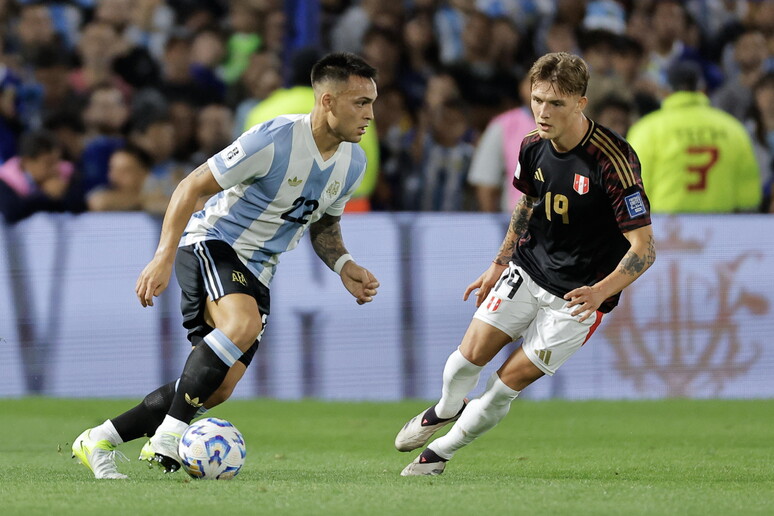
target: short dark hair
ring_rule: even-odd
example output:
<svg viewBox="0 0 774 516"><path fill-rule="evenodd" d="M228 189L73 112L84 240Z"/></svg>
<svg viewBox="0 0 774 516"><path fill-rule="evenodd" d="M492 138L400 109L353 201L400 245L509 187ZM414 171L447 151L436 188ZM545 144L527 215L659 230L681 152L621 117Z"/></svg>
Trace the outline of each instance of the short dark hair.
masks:
<svg viewBox="0 0 774 516"><path fill-rule="evenodd" d="M150 154L137 145L128 142L127 144L115 150L113 154L121 152L131 155L139 162L142 167L150 171L153 166L153 159Z"/></svg>
<svg viewBox="0 0 774 516"><path fill-rule="evenodd" d="M371 66L360 57L352 53L346 52L338 52L326 55L313 66L311 73L311 80L312 86L326 80L333 80L339 82L346 82L352 75L372 79L376 78L376 69Z"/></svg>
<svg viewBox="0 0 774 516"><path fill-rule="evenodd" d="M33 159L52 152L57 151L61 148L57 139L51 132L44 130L26 132L22 135L19 146L19 156Z"/></svg>
<svg viewBox="0 0 774 516"><path fill-rule="evenodd" d="M702 68L699 64L693 61L682 60L674 63L667 69L667 79L669 84L673 91L698 91L703 89L705 85Z"/></svg>

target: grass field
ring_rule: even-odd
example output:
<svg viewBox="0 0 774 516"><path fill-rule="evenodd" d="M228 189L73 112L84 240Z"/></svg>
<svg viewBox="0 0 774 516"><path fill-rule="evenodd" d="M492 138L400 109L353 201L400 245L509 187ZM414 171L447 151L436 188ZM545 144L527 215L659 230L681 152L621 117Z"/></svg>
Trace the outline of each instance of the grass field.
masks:
<svg viewBox="0 0 774 516"><path fill-rule="evenodd" d="M505 421L481 439L459 452L441 477L401 478L398 472L416 455L399 453L391 446L395 434L405 421L426 406L426 402L378 403L281 402L268 400L231 401L211 414L231 420L243 431L248 448L247 463L237 478L229 482L192 481L182 471L169 476L135 461L142 443L138 441L120 447L132 461L118 466L131 477L129 481L95 481L90 472L70 458L70 442L81 430L129 407L130 401L81 401L31 398L0 401L1 438L0 443L0 515L197 515L288 514L311 515L487 515L494 514L587 515L729 515L774 514L774 401L544 402L517 401Z"/></svg>

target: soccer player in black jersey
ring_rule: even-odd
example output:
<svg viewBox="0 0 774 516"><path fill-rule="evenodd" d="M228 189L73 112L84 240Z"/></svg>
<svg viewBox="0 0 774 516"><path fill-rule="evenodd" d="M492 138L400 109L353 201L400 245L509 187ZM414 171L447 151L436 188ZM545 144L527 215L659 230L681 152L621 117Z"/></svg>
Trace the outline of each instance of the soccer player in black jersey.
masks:
<svg viewBox="0 0 774 516"><path fill-rule="evenodd" d="M456 421L448 433L432 442L400 475L440 475L455 452L495 426L508 413L510 405L523 389L546 374L551 375L585 343L601 322L602 316L614 308L623 289L639 277L655 261L655 244L650 223L649 203L643 189L638 158L628 143L615 133L591 121L582 113L587 103L585 94L590 72L581 57L566 53L552 53L539 58L530 69L531 105L537 129L524 138L513 183L524 194L515 209L503 243L491 266L465 290L464 300L475 290L477 310L459 348L450 355L444 368L442 396L439 402L410 420L397 435L394 446L402 452L423 447L437 429ZM465 396L478 382L480 371L505 345L523 336L523 344L509 356L499 370L490 377L485 392L478 398L466 403Z"/></svg>

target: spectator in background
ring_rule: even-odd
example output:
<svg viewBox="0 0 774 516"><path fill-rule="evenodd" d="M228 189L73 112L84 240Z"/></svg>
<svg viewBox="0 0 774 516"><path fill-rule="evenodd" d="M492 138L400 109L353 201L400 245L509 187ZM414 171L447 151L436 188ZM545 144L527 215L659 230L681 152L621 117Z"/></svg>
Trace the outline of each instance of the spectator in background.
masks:
<svg viewBox="0 0 774 516"><path fill-rule="evenodd" d="M374 26L389 27L397 27L396 23L385 23L378 18L385 16L394 16L398 19L402 11L401 2L385 2L381 0L360 0L346 9L336 22L330 35L331 47L333 51L347 51L357 53L362 52L363 38L369 28Z"/></svg>
<svg viewBox="0 0 774 516"><path fill-rule="evenodd" d="M209 93L206 88L197 81L193 71L192 48L192 38L188 36L173 36L168 39L165 48L163 59L161 63L161 76L158 91L167 99L184 99L196 105L203 105L209 101Z"/></svg>
<svg viewBox="0 0 774 516"><path fill-rule="evenodd" d="M649 194L652 211L656 213L723 212L756 211L761 201L760 176L749 136L743 125L732 116L710 105L704 90L702 70L696 63L687 61L674 64L669 70L669 82L674 92L664 100L661 109L647 115L632 126L627 138L639 157L642 167L642 180Z"/></svg>
<svg viewBox="0 0 774 516"><path fill-rule="evenodd" d="M35 57L31 62L34 68L34 79L41 86L42 94L40 105L41 113L41 121L47 113L59 109L65 106L76 106L80 104L81 100L69 83L68 77L70 70L68 55L61 49L54 47L47 47L39 50Z"/></svg>
<svg viewBox="0 0 774 516"><path fill-rule="evenodd" d="M238 103L235 113L235 121L232 133L235 140L244 130L247 124L247 117L252 110L276 90L282 87L281 62L278 56L272 52L267 51L254 54L250 57L250 62L241 79L244 100Z"/></svg>
<svg viewBox="0 0 774 516"><path fill-rule="evenodd" d="M93 188L107 184L107 179L109 160L114 151L124 145L126 128L129 116L129 108L125 96L117 86L110 84L103 84L97 86L91 93L83 113L86 141L80 163L84 192L88 193Z"/></svg>
<svg viewBox="0 0 774 516"><path fill-rule="evenodd" d="M411 14L403 26L402 35L402 45L404 56L401 74L400 87L407 98L411 111L416 110L421 106L427 82L439 67L439 46L433 28L433 19L432 12L428 10L420 10Z"/></svg>
<svg viewBox="0 0 774 516"><path fill-rule="evenodd" d="M144 200L143 189L146 181L149 176L152 163L151 157L144 151L138 147L130 144L114 152L109 159L108 184L94 189L87 195L87 206L90 211L134 211L144 209Z"/></svg>
<svg viewBox="0 0 774 516"><path fill-rule="evenodd" d="M708 91L715 89L722 81L722 74L718 66L708 61L702 57L697 46L699 37L692 33L699 30L693 22L684 4L677 0L660 0L653 3L650 12L649 32L650 52L646 61L646 72L649 78L659 86L661 90L660 99L669 94L668 72L671 66L679 61L693 61L699 65Z"/></svg>
<svg viewBox="0 0 774 516"><path fill-rule="evenodd" d="M616 73L614 64L613 55L618 38L614 33L600 29L581 32L579 39L583 58L588 64L591 73L587 94L588 101L586 113L592 119L597 119L599 110L602 106L601 100L612 93L618 93L622 95L630 95L626 88L623 78Z"/></svg>
<svg viewBox="0 0 774 516"><path fill-rule="evenodd" d="M115 86L126 96L130 95L131 88L114 70L113 65L117 56L124 51L126 47L115 27L107 22L94 21L83 27L76 54L81 65L70 73L70 84L74 91L82 95L86 94L99 85L108 84Z"/></svg>
<svg viewBox="0 0 774 516"><path fill-rule="evenodd" d="M611 93L600 100L595 121L599 124L612 130L623 138L629 131L634 119L634 108L631 102L625 98L615 93Z"/></svg>
<svg viewBox="0 0 774 516"><path fill-rule="evenodd" d="M512 213L521 195L520 191L513 186L513 177L516 170L522 140L530 132L536 129L534 118L530 108L530 87L529 78L525 76L519 83L519 94L522 105L499 115L491 121L479 140L471 164L468 181L473 188L480 212L496 212L500 211Z"/></svg>
<svg viewBox="0 0 774 516"><path fill-rule="evenodd" d="M616 76L621 79L623 86L614 93L632 102L636 116L642 116L656 109L661 105L659 99L660 89L657 84L648 79L644 73L644 58L645 54L644 47L637 39L625 35L618 37L613 49L612 61Z"/></svg>
<svg viewBox="0 0 774 516"><path fill-rule="evenodd" d="M467 107L461 99L449 99L430 109L428 114L429 124L425 131L416 133L411 144L410 155L407 161L410 165L410 174L403 183L403 194L406 199L404 205L406 209L413 211L474 211L475 204L467 184L467 177L474 149L470 139L471 132L467 112Z"/></svg>
<svg viewBox="0 0 774 516"><path fill-rule="evenodd" d="M413 121L406 97L401 89L395 87L379 90L379 102L374 104L374 118L379 120L379 152L381 160L377 184L371 198L372 209L381 211L401 209L402 186L401 182L405 173L403 160L404 148L408 143L408 137L413 127Z"/></svg>
<svg viewBox="0 0 774 516"><path fill-rule="evenodd" d="M141 149L151 157L151 175L145 180L144 191L144 209L151 213L160 215L164 213L172 193L187 173L186 165L174 161L175 139L174 127L166 105L162 111L150 112L145 109L138 110L134 117L128 141Z"/></svg>
<svg viewBox="0 0 774 516"><path fill-rule="evenodd" d="M38 212L81 212L84 208L83 196L78 184L72 180L73 168L72 164L62 161L60 147L52 134L44 131L27 132L21 139L19 155L0 165L0 211L7 223L15 223Z"/></svg>
<svg viewBox="0 0 774 516"><path fill-rule="evenodd" d="M381 90L388 87L396 86L400 78L402 59L402 54L400 44L400 34L391 29L372 26L364 33L362 45L362 56L379 71L376 80L377 88Z"/></svg>
<svg viewBox="0 0 774 516"><path fill-rule="evenodd" d="M176 162L186 164L190 162L191 155L196 149L195 137L197 112L199 108L190 101L186 99L172 99L167 103L169 117L173 127L174 137L174 143L173 158Z"/></svg>
<svg viewBox="0 0 774 516"><path fill-rule="evenodd" d="M514 95L510 92L518 81L509 67L502 66L495 61L492 36L493 20L481 11L472 11L467 14L464 32L462 36L463 50L462 58L448 65L447 70L454 78L460 89L462 97L469 106L469 118L471 126L479 133L483 131L491 118L511 105L508 99Z"/></svg>
<svg viewBox="0 0 774 516"><path fill-rule="evenodd" d="M263 41L261 34L261 22L264 14L256 2L247 0L239 2L229 2L228 24L231 32L226 44L226 53L222 68L222 76L227 84L233 84L241 77L249 63L250 56L261 48Z"/></svg>
<svg viewBox="0 0 774 516"><path fill-rule="evenodd" d="M189 72L196 85L203 91L205 103L210 102L221 102L225 99L227 86L221 76L225 73L221 65L226 55L226 43L223 34L219 31L208 29L201 31L194 36L191 46Z"/></svg>
<svg viewBox="0 0 774 516"><path fill-rule="evenodd" d="M19 6L18 21L10 36L10 49L20 57L23 62L28 62L43 48L64 47L62 39L56 33L48 6L42 3L26 3Z"/></svg>
<svg viewBox="0 0 774 516"><path fill-rule="evenodd" d="M763 194L762 212L774 213L774 197L771 192L774 187L774 72L769 72L760 78L753 88L753 104L748 122L748 126L753 142L756 158L760 168L761 180L763 184Z"/></svg>
<svg viewBox="0 0 774 516"><path fill-rule="evenodd" d="M170 30L162 28L171 21L167 15L166 21L162 20L164 16L163 12L157 20L163 30L157 37L149 38L149 34L143 34L143 29L136 24L140 17L147 16L146 11L150 9L154 13L164 11L163 7L156 5L146 5L157 0L100 0L95 4L94 21L105 23L113 27L120 43L114 59L114 68L117 74L130 86L137 89L153 85L158 79L158 70L157 63L149 49L153 48L157 56ZM147 21L141 21L147 30Z"/></svg>
<svg viewBox="0 0 774 516"><path fill-rule="evenodd" d="M232 132L234 124L234 118L232 110L228 106L221 104L209 104L199 111L194 125L195 129L195 140L197 149L191 156L189 169L193 169L205 162L209 157L226 148L232 141Z"/></svg>
<svg viewBox="0 0 774 516"><path fill-rule="evenodd" d="M752 29L748 29L738 36L733 45L733 52L736 69L727 79L724 83L712 96L713 105L731 114L742 122L748 115L753 103L753 97L752 88L765 72L765 64L769 54L766 45L766 39L760 31Z"/></svg>

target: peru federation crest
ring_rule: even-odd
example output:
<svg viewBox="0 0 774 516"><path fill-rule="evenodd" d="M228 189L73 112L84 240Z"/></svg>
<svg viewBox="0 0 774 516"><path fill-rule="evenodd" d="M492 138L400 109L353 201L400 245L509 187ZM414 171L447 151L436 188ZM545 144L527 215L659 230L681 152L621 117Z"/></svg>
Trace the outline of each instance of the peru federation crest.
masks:
<svg viewBox="0 0 774 516"><path fill-rule="evenodd" d="M578 194L583 195L589 192L589 178L580 174L575 173L574 180L573 188Z"/></svg>

